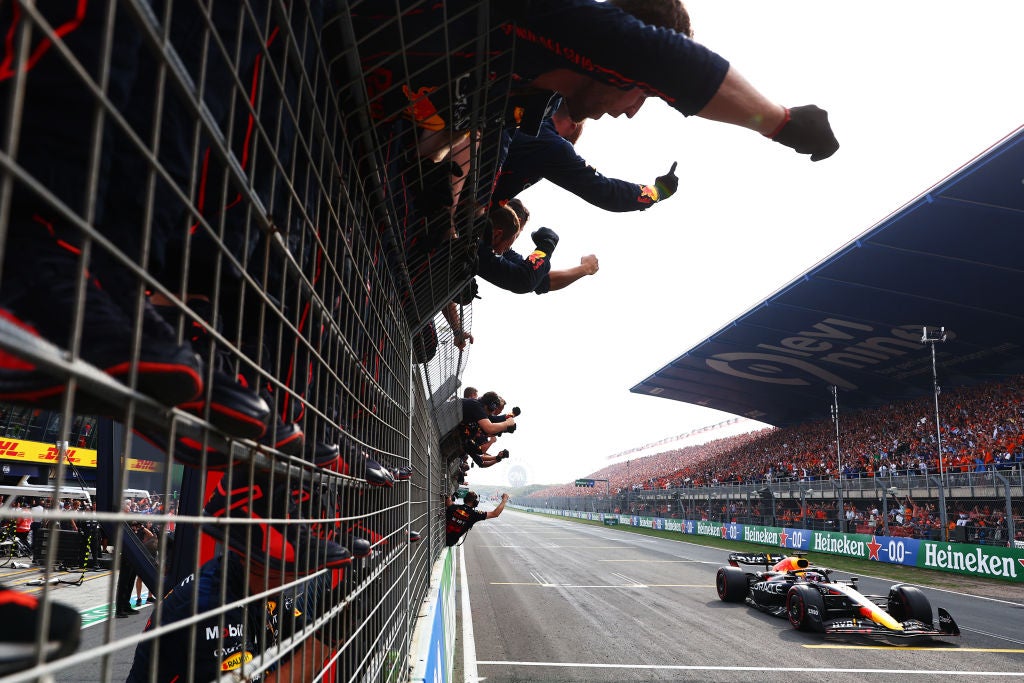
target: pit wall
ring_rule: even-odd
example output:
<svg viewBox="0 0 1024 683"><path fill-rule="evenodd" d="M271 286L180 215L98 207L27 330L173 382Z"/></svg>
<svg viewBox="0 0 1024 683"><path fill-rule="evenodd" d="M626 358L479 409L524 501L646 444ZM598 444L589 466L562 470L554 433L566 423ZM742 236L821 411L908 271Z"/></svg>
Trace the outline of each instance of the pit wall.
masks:
<svg viewBox="0 0 1024 683"><path fill-rule="evenodd" d="M830 532L802 529L690 520L685 520L523 507L524 511L602 522L608 525L621 525L748 542L788 550L798 550L942 571L960 575L1024 583L1024 548L941 542L919 539Z"/></svg>
<svg viewBox="0 0 1024 683"><path fill-rule="evenodd" d="M410 683L447 683L453 680L455 629L455 573L455 555L451 548L446 548L433 567L431 585L423 604L416 625L410 657L411 672Z"/></svg>

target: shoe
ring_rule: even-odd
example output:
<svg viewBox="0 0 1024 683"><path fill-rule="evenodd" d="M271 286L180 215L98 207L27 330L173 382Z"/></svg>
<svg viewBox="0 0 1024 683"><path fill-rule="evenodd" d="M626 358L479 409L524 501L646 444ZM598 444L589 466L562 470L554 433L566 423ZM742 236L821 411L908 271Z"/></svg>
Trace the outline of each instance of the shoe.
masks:
<svg viewBox="0 0 1024 683"><path fill-rule="evenodd" d="M389 542L385 536L367 527L360 522L354 522L347 527L346 532L349 538L365 540L371 547L386 545Z"/></svg>
<svg viewBox="0 0 1024 683"><path fill-rule="evenodd" d="M370 540L349 534L341 539L355 558L364 558L370 556L372 553L373 546Z"/></svg>
<svg viewBox="0 0 1024 683"><path fill-rule="evenodd" d="M0 676L31 668L36 665L36 634L43 607L36 596L0 586ZM73 653L78 647L81 628L81 618L77 610L61 603L50 602L49 630L42 646L45 661L49 662Z"/></svg>
<svg viewBox="0 0 1024 683"><path fill-rule="evenodd" d="M275 524L272 519L292 519L298 517L299 509L283 485L270 490L262 483L239 486L229 491L222 480L205 506L203 514L212 521L202 525L203 531L221 542L231 550L242 555L249 561L290 574L308 574L326 568L337 568L351 561L352 554L345 546L313 536L308 526L289 524ZM229 520L233 518L258 520L256 524L214 524L212 520Z"/></svg>
<svg viewBox="0 0 1024 683"><path fill-rule="evenodd" d="M135 615L135 611L134 610L120 610L115 613L116 618L127 618Z"/></svg>
<svg viewBox="0 0 1024 683"><path fill-rule="evenodd" d="M341 440L341 453L337 462L327 469L362 480L372 486L390 488L394 486L395 478L389 470L356 446L355 442L343 433Z"/></svg>
<svg viewBox="0 0 1024 683"><path fill-rule="evenodd" d="M248 439L258 439L266 433L268 420L271 412L266 402L256 393L249 390L222 370L215 369L212 375L209 392L196 400L181 404L180 407L187 412L203 418L209 406L208 420L213 426L232 437Z"/></svg>
<svg viewBox="0 0 1024 683"><path fill-rule="evenodd" d="M410 466L404 466L400 467L387 467L388 470L396 481L405 481L411 478L413 470Z"/></svg>
<svg viewBox="0 0 1024 683"><path fill-rule="evenodd" d="M258 440L261 444L269 446L286 455L297 457L303 456L305 440L303 431L297 423L284 423L279 417L275 419L273 426Z"/></svg>
<svg viewBox="0 0 1024 683"><path fill-rule="evenodd" d="M331 444L320 441L314 441L306 444L304 458L318 467L329 469L333 469L340 457L340 447L336 444Z"/></svg>
<svg viewBox="0 0 1024 683"><path fill-rule="evenodd" d="M421 540L421 532L417 530L409 530L409 542L415 542Z"/></svg>
<svg viewBox="0 0 1024 683"><path fill-rule="evenodd" d="M228 435L239 438L258 439L265 433L271 410L269 405L260 395L230 373L230 354L217 348L212 350L209 330L203 324L193 321L188 328L192 348L208 365L212 364L213 368L209 391L195 400L180 405L183 410L202 417L209 406L209 422ZM177 323L180 312L178 308L171 306L152 307L172 331ZM214 317L209 301L191 300L188 306L204 320L211 321Z"/></svg>
<svg viewBox="0 0 1024 683"><path fill-rule="evenodd" d="M149 595L146 601L147 603L151 604L155 604L157 601L154 595Z"/></svg>
<svg viewBox="0 0 1024 683"><path fill-rule="evenodd" d="M79 333L81 358L122 383L127 383L135 369L137 391L167 406L175 406L195 399L202 391L202 362L187 345L178 344L176 338L151 334L145 315L151 315L145 305L141 345L136 363L132 349L133 321L93 277L88 276L85 283L84 322ZM26 217L16 213L11 216L10 231L18 236L15 244L32 250L32 258L10 259L5 264L0 292L0 318L29 337L47 341L62 349L69 348L76 311L78 250L57 240L52 224L37 215ZM3 352L0 356L0 401L21 403L49 409L58 409L67 383L66 378L43 372L32 363ZM105 400L88 396L85 391L74 407L77 413L116 416L119 411Z"/></svg>

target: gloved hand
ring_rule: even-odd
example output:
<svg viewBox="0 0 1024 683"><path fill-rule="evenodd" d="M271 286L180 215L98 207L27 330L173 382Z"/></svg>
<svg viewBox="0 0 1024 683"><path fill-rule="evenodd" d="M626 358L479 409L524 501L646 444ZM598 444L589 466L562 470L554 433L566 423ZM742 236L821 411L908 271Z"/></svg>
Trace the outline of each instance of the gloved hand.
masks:
<svg viewBox="0 0 1024 683"><path fill-rule="evenodd" d="M655 188L658 194L658 202L670 197L677 191L678 185L678 178L675 174L675 170L678 162L673 162L672 166L666 174L658 177L655 183Z"/></svg>
<svg viewBox="0 0 1024 683"><path fill-rule="evenodd" d="M543 227L530 234L537 248L545 253L550 260L559 240L558 235L548 227Z"/></svg>
<svg viewBox="0 0 1024 683"><path fill-rule="evenodd" d="M786 117L783 123L768 137L802 154L809 154L812 161L817 161L830 157L840 146L829 125L827 112L814 105L805 105L786 110Z"/></svg>

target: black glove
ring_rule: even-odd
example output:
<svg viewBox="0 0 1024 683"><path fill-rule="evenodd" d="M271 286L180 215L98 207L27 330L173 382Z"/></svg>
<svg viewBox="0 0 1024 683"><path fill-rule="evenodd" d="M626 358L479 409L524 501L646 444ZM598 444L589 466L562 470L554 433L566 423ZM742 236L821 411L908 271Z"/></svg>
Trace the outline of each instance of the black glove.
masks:
<svg viewBox="0 0 1024 683"><path fill-rule="evenodd" d="M475 299L480 298L478 292L478 285L474 277L453 299L455 302L463 306L469 306Z"/></svg>
<svg viewBox="0 0 1024 683"><path fill-rule="evenodd" d="M768 137L802 154L809 154L812 161L817 161L830 157L840 146L829 125L827 112L814 105L805 105L787 109L787 118L778 130Z"/></svg>
<svg viewBox="0 0 1024 683"><path fill-rule="evenodd" d="M543 227L530 234L537 248L545 253L550 260L560 238L551 228Z"/></svg>
<svg viewBox="0 0 1024 683"><path fill-rule="evenodd" d="M658 194L658 202L670 197L677 191L678 185L678 178L675 174L675 170L678 162L673 162L672 166L666 174L658 177L655 182L655 188Z"/></svg>

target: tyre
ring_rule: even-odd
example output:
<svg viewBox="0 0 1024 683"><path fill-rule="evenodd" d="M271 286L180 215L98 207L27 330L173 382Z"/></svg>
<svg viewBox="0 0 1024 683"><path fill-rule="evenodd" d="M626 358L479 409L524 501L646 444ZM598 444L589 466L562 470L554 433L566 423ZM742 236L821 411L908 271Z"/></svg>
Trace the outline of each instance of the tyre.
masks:
<svg viewBox="0 0 1024 683"><path fill-rule="evenodd" d="M900 584L892 587L889 592L887 608L888 613L895 619L900 622L912 619L922 622L929 626L933 623L931 606L926 596L918 588Z"/></svg>
<svg viewBox="0 0 1024 683"><path fill-rule="evenodd" d="M719 568L716 577L716 587L720 600L728 602L743 602L747 597L749 590L749 586L746 573L742 568L729 566Z"/></svg>
<svg viewBox="0 0 1024 683"><path fill-rule="evenodd" d="M824 627L822 622L825 612L824 601L818 590L813 587L803 584L796 584L789 589L786 599L786 606L787 616L794 629L811 632L824 632Z"/></svg>

